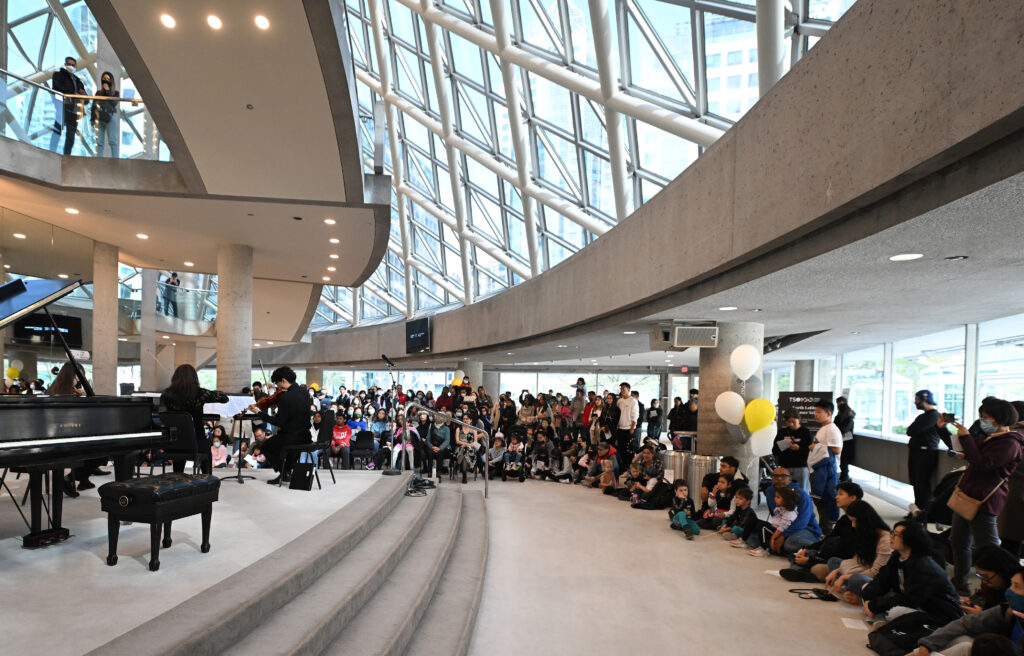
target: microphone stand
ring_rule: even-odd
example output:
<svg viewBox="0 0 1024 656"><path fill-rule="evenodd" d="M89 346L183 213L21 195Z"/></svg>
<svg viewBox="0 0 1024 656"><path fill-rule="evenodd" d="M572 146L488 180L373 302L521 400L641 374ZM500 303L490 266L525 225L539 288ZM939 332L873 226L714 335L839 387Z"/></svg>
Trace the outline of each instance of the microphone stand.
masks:
<svg viewBox="0 0 1024 656"><path fill-rule="evenodd" d="M387 468L382 468L382 474L392 476L401 474L407 457L408 418L406 416L402 431L402 441L400 453L400 457L396 459L397 467ZM397 407L398 400L396 396L397 382L394 364L385 358L385 362L392 381L391 391L392 395L392 403L393 407ZM396 422L399 413L397 408L395 414ZM409 469L412 469L411 462Z"/></svg>

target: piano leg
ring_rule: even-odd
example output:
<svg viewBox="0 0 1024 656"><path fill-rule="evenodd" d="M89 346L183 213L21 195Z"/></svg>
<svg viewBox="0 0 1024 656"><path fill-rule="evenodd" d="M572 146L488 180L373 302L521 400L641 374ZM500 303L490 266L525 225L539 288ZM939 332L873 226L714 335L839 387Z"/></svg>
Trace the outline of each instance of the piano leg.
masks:
<svg viewBox="0 0 1024 656"><path fill-rule="evenodd" d="M34 471L29 474L28 492L30 496L31 506L31 521L30 534L37 534L41 533L42 513L42 480L43 472L39 471Z"/></svg>
<svg viewBox="0 0 1024 656"><path fill-rule="evenodd" d="M34 548L66 540L70 535L68 530L60 526L62 511L62 477L58 474L54 474L50 480L53 494L51 519L53 526L44 530L42 526L43 496L43 479L44 471L32 471L29 475L29 493L31 505L31 511L30 534L23 536L23 548Z"/></svg>
<svg viewBox="0 0 1024 656"><path fill-rule="evenodd" d="M123 481L131 479L135 470L135 463L138 453L134 451L127 454L121 455L117 455L112 458L114 465L114 471L115 481Z"/></svg>
<svg viewBox="0 0 1024 656"><path fill-rule="evenodd" d="M118 560L117 553L117 549L119 534L120 522L113 513L108 513L108 556L105 563L109 566L115 566Z"/></svg>
<svg viewBox="0 0 1024 656"><path fill-rule="evenodd" d="M149 563L149 567L150 571L158 571L160 565L159 558L160 543L162 524L157 520L150 524L151 540L151 559Z"/></svg>

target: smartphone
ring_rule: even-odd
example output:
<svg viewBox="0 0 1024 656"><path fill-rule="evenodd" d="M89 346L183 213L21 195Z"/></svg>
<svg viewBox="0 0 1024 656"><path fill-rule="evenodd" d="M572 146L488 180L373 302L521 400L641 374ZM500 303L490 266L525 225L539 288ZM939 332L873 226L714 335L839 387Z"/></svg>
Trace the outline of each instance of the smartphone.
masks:
<svg viewBox="0 0 1024 656"><path fill-rule="evenodd" d="M957 422L956 416L952 413L941 413L941 417L944 422L949 423L953 423Z"/></svg>

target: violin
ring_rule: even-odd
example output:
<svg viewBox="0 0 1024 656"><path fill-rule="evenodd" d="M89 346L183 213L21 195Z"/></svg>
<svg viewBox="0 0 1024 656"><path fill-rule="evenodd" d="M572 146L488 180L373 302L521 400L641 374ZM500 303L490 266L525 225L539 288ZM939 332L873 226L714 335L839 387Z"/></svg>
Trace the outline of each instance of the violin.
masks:
<svg viewBox="0 0 1024 656"><path fill-rule="evenodd" d="M286 390L278 388L273 394L265 396L256 401L255 405L261 410L264 411L277 406L282 396Z"/></svg>

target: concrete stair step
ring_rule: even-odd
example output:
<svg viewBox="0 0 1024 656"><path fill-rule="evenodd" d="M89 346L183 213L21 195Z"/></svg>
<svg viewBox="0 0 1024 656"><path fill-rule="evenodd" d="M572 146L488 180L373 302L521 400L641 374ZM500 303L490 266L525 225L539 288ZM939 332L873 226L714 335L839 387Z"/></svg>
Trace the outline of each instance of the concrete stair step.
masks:
<svg viewBox="0 0 1024 656"><path fill-rule="evenodd" d="M212 656L232 647L255 627L264 624L298 595L306 591L359 545L372 532L397 508L401 507L410 474L383 477L358 497L309 531L253 564L246 571L261 573L258 577L238 575L227 579L178 605L167 612L131 630L90 652L90 656ZM216 540L217 515L215 506L212 530L214 548L233 548L229 545L218 547Z"/></svg>
<svg viewBox="0 0 1024 656"><path fill-rule="evenodd" d="M488 553L488 516L481 491L469 491L462 494L462 510L458 533L447 564L432 598L406 651L406 656L464 656L468 650L481 598Z"/></svg>
<svg viewBox="0 0 1024 656"><path fill-rule="evenodd" d="M262 622L248 624L251 630L238 642L222 652L227 656L273 655L310 656L319 655L373 597L381 583L401 560L431 516L437 498L434 493L424 497L405 498L386 519L345 555L343 559L308 585L287 604Z"/></svg>
<svg viewBox="0 0 1024 656"><path fill-rule="evenodd" d="M428 521L403 559L395 566L371 599L324 651L322 656L349 656L356 653L365 656L396 656L402 653L414 635L448 562L459 531L462 506L462 494L459 488L452 486L443 486L430 494L437 497L436 505Z"/></svg>

